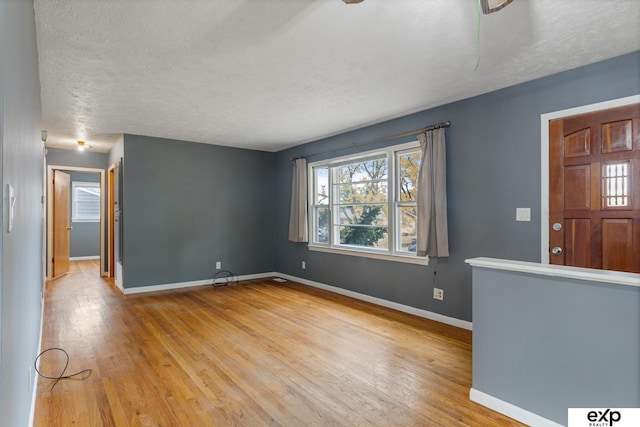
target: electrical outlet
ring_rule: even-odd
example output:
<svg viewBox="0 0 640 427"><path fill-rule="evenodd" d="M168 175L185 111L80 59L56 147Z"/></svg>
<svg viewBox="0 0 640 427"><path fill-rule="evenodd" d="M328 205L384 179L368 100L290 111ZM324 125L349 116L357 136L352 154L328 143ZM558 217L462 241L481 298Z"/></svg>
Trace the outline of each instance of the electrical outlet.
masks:
<svg viewBox="0 0 640 427"><path fill-rule="evenodd" d="M444 293L443 289L438 288L434 288L433 291L433 297L434 299L443 301L444 297Z"/></svg>
<svg viewBox="0 0 640 427"><path fill-rule="evenodd" d="M302 261L302 269L306 269L306 262L304 261Z"/></svg>
<svg viewBox="0 0 640 427"><path fill-rule="evenodd" d="M217 261L216 264L216 269L221 269L222 267L221 261Z"/></svg>

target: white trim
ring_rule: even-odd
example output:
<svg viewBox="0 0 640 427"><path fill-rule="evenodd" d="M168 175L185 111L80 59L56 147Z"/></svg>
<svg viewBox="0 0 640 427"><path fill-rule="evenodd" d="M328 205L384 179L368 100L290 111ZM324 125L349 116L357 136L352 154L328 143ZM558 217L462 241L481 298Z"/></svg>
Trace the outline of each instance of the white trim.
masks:
<svg viewBox="0 0 640 427"><path fill-rule="evenodd" d="M112 200L112 196L115 190L115 162L107 170L105 178L105 187L106 213L107 223L105 240L106 238L106 261L105 268L106 276L115 278L115 271L110 271L112 263L115 269L116 260L112 260L112 252L115 256L115 229L114 218L112 218L112 206L115 200Z"/></svg>
<svg viewBox="0 0 640 427"><path fill-rule="evenodd" d="M308 246L309 250L314 251L330 253L376 259L396 262L416 264L425 266L429 264L429 257L406 256L398 255L400 254L393 255L386 253L377 253L360 250L350 250L342 248L330 247L309 244Z"/></svg>
<svg viewBox="0 0 640 427"><path fill-rule="evenodd" d="M472 330L472 323L464 320L450 317L436 313L382 299L321 283L285 274L277 273L272 274L296 282L350 297L409 314L468 330Z"/></svg>
<svg viewBox="0 0 640 427"><path fill-rule="evenodd" d="M626 97L558 111L541 114L540 118L541 122L541 261L544 265L549 263L549 193L549 129L549 121L560 118L583 114L606 109L619 107L640 102L640 94Z"/></svg>
<svg viewBox="0 0 640 427"><path fill-rule="evenodd" d="M334 293L343 295L409 314L457 327L468 330L472 330L472 323L467 321L450 317L436 313L359 293L286 274L275 272L266 272L257 274L238 276L238 281L276 277L282 278L305 285L325 290ZM123 290L123 294L133 294L175 289L179 289L188 287L212 285L212 279L187 282L127 288Z"/></svg>
<svg viewBox="0 0 640 427"><path fill-rule="evenodd" d="M177 289L190 287L212 285L213 283L212 279L207 279L205 280L201 280L186 282L174 283L170 283L158 285L131 287L124 288L123 293L126 294L134 294ZM263 273L239 276L236 277L238 281L268 278L269 277L278 276L278 273L272 273Z"/></svg>
<svg viewBox="0 0 640 427"><path fill-rule="evenodd" d="M115 262L115 270L114 282L117 288L124 293L124 289L122 277L123 277L123 267L121 263L117 262Z"/></svg>
<svg viewBox="0 0 640 427"><path fill-rule="evenodd" d="M525 424L530 426L543 427L562 427L562 425L536 414L514 405L473 388L471 388L469 395L470 400Z"/></svg>
<svg viewBox="0 0 640 427"><path fill-rule="evenodd" d="M28 424L29 427L33 427L35 416L35 408L36 404L38 380L39 376L37 372L34 369L33 374L32 394L30 412ZM40 327L38 344L37 349L38 354L40 354L42 348L42 344L44 321L44 305L45 301L46 285L43 288L41 300L41 310ZM39 367L40 359L38 359L36 364L34 364L34 367ZM34 355L34 358L38 355Z"/></svg>
<svg viewBox="0 0 640 427"><path fill-rule="evenodd" d="M572 279L622 285L640 287L640 274L594 269L583 268L559 265L546 264L481 257L464 260L473 267L488 268L498 270L510 271Z"/></svg>
<svg viewBox="0 0 640 427"><path fill-rule="evenodd" d="M89 256L71 257L69 259L70 261L74 261L91 260L99 260L100 258L100 256L98 255L96 256Z"/></svg>
<svg viewBox="0 0 640 427"><path fill-rule="evenodd" d="M98 173L100 176L100 187L101 191L100 204L100 223L99 227L100 249L100 265L99 270L101 276L106 276L106 271L103 260L105 255L104 253L105 233L104 225L105 193L105 170L97 168L80 167L57 165L47 165L47 184L46 211L47 215L46 220L47 227L46 255L47 279L52 279L52 273L53 267L52 262L53 242L53 205L52 201L53 187L53 170Z"/></svg>
<svg viewBox="0 0 640 427"><path fill-rule="evenodd" d="M309 178L307 182L307 207L310 218L308 226L309 242L308 246L310 250L400 262L424 265L428 265L428 257L417 258L397 249L399 238L396 221L398 203L396 195L398 191L397 157L399 153L405 153L420 149L420 143L416 140L375 149L307 163L307 174ZM340 245L336 228L337 224L332 215L337 215L333 208L337 204L333 188L335 177L333 168L342 165L365 161L371 159L387 159L387 179L374 181L389 183L386 205L388 209L387 227L388 249L380 249L352 246ZM318 206L329 209L329 244L314 243L315 215ZM320 167L329 169L328 183L330 198L328 205L317 205L315 198L317 186L314 169Z"/></svg>

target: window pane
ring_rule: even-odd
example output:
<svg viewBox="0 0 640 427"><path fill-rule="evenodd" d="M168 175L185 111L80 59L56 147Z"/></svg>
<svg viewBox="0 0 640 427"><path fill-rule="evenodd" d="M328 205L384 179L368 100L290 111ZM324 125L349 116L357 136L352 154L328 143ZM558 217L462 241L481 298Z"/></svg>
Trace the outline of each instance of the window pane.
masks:
<svg viewBox="0 0 640 427"><path fill-rule="evenodd" d="M340 236L340 244L347 245L352 245L375 248L388 248L388 238L387 240L388 229L384 227L348 226L339 226Z"/></svg>
<svg viewBox="0 0 640 427"><path fill-rule="evenodd" d="M324 205L329 203L329 169L326 167L322 168L315 168L315 200L314 204Z"/></svg>
<svg viewBox="0 0 640 427"><path fill-rule="evenodd" d="M100 187L85 187L75 186L76 196L77 200L99 200L100 194Z"/></svg>
<svg viewBox="0 0 640 427"><path fill-rule="evenodd" d="M100 188L98 183L87 183L74 181L72 184L72 205L73 209L72 214L72 220L98 221L100 217Z"/></svg>
<svg viewBox="0 0 640 427"><path fill-rule="evenodd" d="M398 156L399 189L398 200L403 201L415 201L417 193L418 175L421 158L421 151L412 151L414 152L404 153Z"/></svg>
<svg viewBox="0 0 640 427"><path fill-rule="evenodd" d="M317 243L329 243L329 229L328 231L329 223L329 209L324 207L316 207L315 209L314 222L315 220L314 231L315 229L314 241Z"/></svg>
<svg viewBox="0 0 640 427"><path fill-rule="evenodd" d="M400 251L407 252L416 252L417 222L417 214L415 206L405 206L397 208L400 227L400 235L398 241Z"/></svg>
<svg viewBox="0 0 640 427"><path fill-rule="evenodd" d="M336 167L338 176L337 181L340 183L349 183L385 179L387 178L387 162L385 158L372 160L362 162L349 164Z"/></svg>
<svg viewBox="0 0 640 427"><path fill-rule="evenodd" d="M75 213L75 219L99 219L99 211L100 205L99 201L95 202L91 201L84 202L77 202L75 205L76 208Z"/></svg>
<svg viewBox="0 0 640 427"><path fill-rule="evenodd" d="M364 225L382 225L386 226L388 223L386 205L350 205L348 206L340 206L338 210L338 216L337 223L341 224Z"/></svg>
<svg viewBox="0 0 640 427"><path fill-rule="evenodd" d="M353 184L341 184L336 186L336 190L338 193L338 203L342 204L351 203L370 203L372 202L387 203L387 181L383 182L373 182Z"/></svg>
<svg viewBox="0 0 640 427"><path fill-rule="evenodd" d="M627 207L630 205L629 176L629 162L604 164L602 170L602 190L603 208L614 208Z"/></svg>
<svg viewBox="0 0 640 427"><path fill-rule="evenodd" d="M315 163L310 165L313 180L309 202L311 217L310 243L338 248L346 246L350 249L407 256L415 255L416 229L416 202L421 152L417 141L392 147L383 148Z"/></svg>

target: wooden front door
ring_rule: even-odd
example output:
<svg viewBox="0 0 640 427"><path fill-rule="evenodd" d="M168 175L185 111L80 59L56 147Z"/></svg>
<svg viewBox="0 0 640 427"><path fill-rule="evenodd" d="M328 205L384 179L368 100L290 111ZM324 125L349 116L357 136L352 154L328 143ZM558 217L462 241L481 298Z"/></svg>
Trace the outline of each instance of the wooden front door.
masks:
<svg viewBox="0 0 640 427"><path fill-rule="evenodd" d="M549 224L550 262L554 264L640 273L640 103L627 106L549 121L550 189Z"/></svg>
<svg viewBox="0 0 640 427"><path fill-rule="evenodd" d="M69 270L69 260L70 252L69 248L70 234L70 175L54 169L53 182L53 252L52 256L53 260L53 277L57 277L67 273Z"/></svg>

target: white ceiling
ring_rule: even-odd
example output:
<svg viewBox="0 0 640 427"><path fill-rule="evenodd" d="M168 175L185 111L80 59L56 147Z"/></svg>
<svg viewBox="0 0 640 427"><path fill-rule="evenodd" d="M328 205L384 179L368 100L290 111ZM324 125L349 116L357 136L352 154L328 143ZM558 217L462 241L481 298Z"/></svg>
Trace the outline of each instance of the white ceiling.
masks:
<svg viewBox="0 0 640 427"><path fill-rule="evenodd" d="M70 148L81 138L95 151L107 152L122 132L269 151L275 151L516 84L640 49L640 1L632 0L517 0L497 13L481 16L480 39L478 43L478 13L476 0L368 0L348 6L340 0L35 0L44 129L49 130L48 146Z"/></svg>

